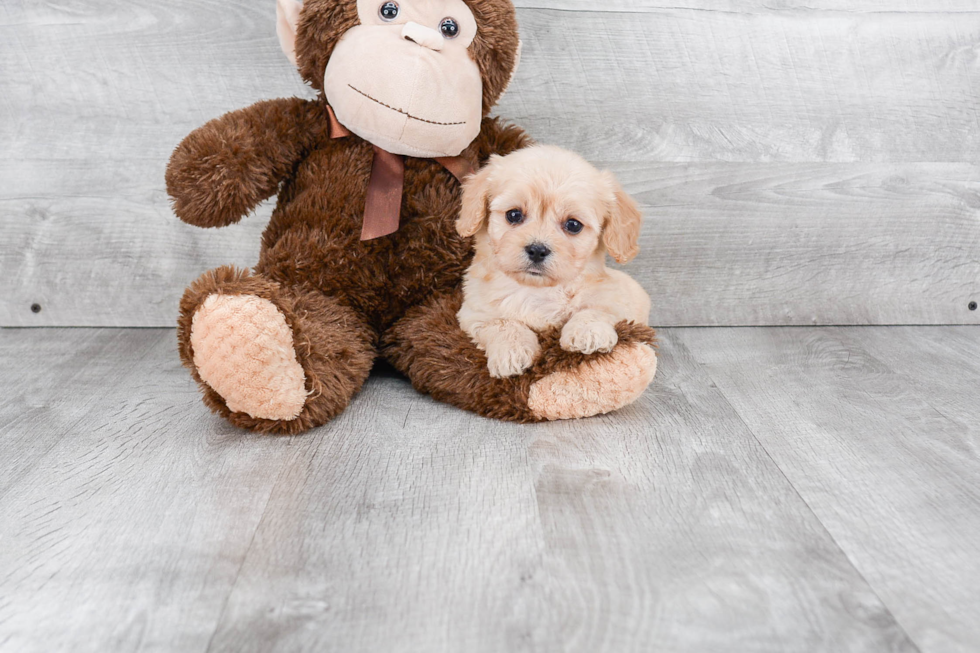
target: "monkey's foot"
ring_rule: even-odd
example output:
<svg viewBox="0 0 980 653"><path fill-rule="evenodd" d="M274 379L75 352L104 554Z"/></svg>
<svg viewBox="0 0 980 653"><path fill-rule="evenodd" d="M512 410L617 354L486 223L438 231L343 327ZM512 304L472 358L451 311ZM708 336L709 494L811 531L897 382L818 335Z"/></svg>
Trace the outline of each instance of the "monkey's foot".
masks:
<svg viewBox="0 0 980 653"><path fill-rule="evenodd" d="M639 342L634 342L627 345L621 345L610 354L602 358L584 362L578 367L553 373L532 384L528 397L528 405L536 418L546 420L574 419L609 413L629 405L640 397L653 380L657 369L657 358L653 347Z"/></svg>
<svg viewBox="0 0 980 653"><path fill-rule="evenodd" d="M190 336L194 364L202 380L218 393L231 411L246 414L256 419L291 421L299 416L307 402L306 378L295 352L292 332L282 312L269 300L250 295L231 295L211 294L194 313Z"/></svg>
<svg viewBox="0 0 980 653"><path fill-rule="evenodd" d="M488 366L488 358L459 326L457 316L462 300L461 291L434 297L426 304L413 308L385 334L382 341L385 358L411 379L415 388L440 400L491 418L519 422L535 422L586 417L612 412L637 400L651 382L657 370L654 330L646 326L623 322L615 326L616 343L611 352L588 354L563 350L560 345L562 330L557 327L538 334L540 349L531 368L518 377L494 378Z"/></svg>
<svg viewBox="0 0 980 653"><path fill-rule="evenodd" d="M205 273L186 290L180 304L177 337L180 357L202 389L206 406L236 426L262 433L295 435L326 423L344 410L369 375L375 355L376 334L363 317L337 300L314 289L282 285L259 274L226 266Z"/></svg>

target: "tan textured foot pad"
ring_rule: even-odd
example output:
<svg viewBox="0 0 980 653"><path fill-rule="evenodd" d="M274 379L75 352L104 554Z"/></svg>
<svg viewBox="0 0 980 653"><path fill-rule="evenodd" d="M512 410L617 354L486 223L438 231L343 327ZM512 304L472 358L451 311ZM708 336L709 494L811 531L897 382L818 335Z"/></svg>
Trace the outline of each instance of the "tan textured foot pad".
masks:
<svg viewBox="0 0 980 653"><path fill-rule="evenodd" d="M193 316L190 340L194 355L194 363L201 378L222 397L231 411L247 414L256 419L291 421L299 416L306 402L305 374L297 359L293 345L293 334L283 315L271 301L249 295L210 295Z"/></svg>
<svg viewBox="0 0 980 653"><path fill-rule="evenodd" d="M626 406L640 397L654 378L657 367L657 359L653 348L643 344L634 344L616 349L610 356L587 363L576 369L554 373L531 385L528 404L537 417L548 420L575 419L608 413Z"/></svg>

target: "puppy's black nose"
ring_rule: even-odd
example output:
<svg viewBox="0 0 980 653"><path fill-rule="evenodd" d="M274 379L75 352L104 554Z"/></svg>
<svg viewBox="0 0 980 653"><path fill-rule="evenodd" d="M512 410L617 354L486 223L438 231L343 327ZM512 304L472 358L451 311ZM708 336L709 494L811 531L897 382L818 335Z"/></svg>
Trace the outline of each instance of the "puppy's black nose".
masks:
<svg viewBox="0 0 980 653"><path fill-rule="evenodd" d="M541 264L551 254L551 250L546 245L539 243L533 243L524 248L529 259L535 264Z"/></svg>

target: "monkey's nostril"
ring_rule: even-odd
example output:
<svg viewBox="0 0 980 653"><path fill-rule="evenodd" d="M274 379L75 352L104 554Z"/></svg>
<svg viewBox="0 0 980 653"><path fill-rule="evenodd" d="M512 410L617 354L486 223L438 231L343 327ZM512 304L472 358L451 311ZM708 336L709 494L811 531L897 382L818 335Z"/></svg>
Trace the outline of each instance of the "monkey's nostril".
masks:
<svg viewBox="0 0 980 653"><path fill-rule="evenodd" d="M444 44L445 39L440 33L435 30L413 22L408 22L403 27L401 33L402 37L406 40L428 49L436 51L440 51Z"/></svg>
<svg viewBox="0 0 980 653"><path fill-rule="evenodd" d="M542 263L551 254L551 250L546 245L539 243L534 243L525 247L525 251L528 257L533 263L538 264Z"/></svg>

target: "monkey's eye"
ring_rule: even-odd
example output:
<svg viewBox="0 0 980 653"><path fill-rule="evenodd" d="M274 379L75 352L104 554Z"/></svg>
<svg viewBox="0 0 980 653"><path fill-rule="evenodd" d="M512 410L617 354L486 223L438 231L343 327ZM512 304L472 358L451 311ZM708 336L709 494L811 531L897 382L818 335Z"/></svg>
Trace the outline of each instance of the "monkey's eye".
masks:
<svg viewBox="0 0 980 653"><path fill-rule="evenodd" d="M457 37L459 33L459 26L456 20L450 17L446 17L441 23L440 30L444 37L448 39L452 39Z"/></svg>
<svg viewBox="0 0 980 653"><path fill-rule="evenodd" d="M523 222L525 218L523 211L519 209L512 209L506 213L506 218L509 223L513 225L517 225Z"/></svg>
<svg viewBox="0 0 980 653"><path fill-rule="evenodd" d="M563 226L566 231L571 234L574 235L581 233L585 226L579 221L573 218L566 221Z"/></svg>
<svg viewBox="0 0 980 653"><path fill-rule="evenodd" d="M379 12L381 19L387 21L391 21L398 17L399 11L399 5L395 2L388 1L381 5Z"/></svg>

